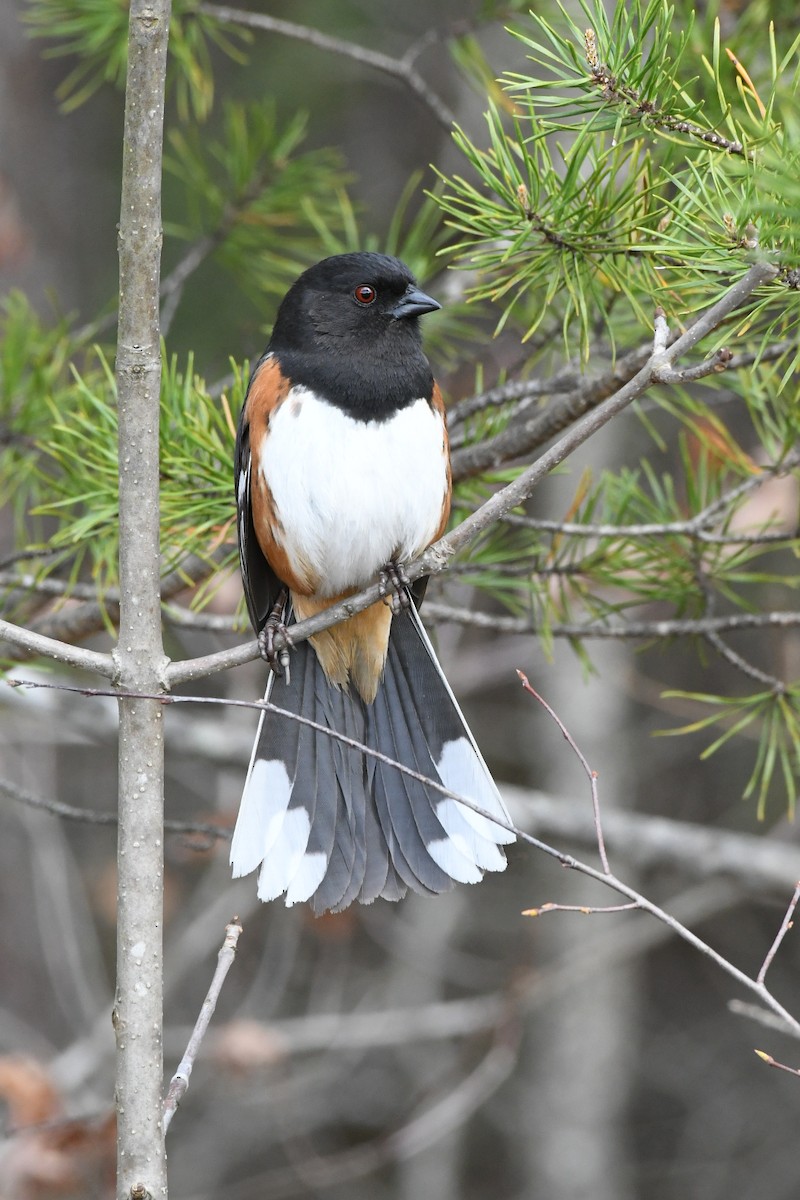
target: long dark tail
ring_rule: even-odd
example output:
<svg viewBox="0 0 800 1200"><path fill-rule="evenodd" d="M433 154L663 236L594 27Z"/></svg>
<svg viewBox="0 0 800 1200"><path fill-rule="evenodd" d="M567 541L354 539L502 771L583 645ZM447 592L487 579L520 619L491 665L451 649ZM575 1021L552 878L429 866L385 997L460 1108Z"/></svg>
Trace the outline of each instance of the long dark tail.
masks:
<svg viewBox="0 0 800 1200"><path fill-rule="evenodd" d="M448 890L455 882L478 883L486 870L504 870L506 863L501 844L513 841L513 833L389 764L395 762L469 800L488 813L508 822L508 813L453 696L414 608L393 618L384 676L373 704L366 704L357 694L329 685L311 645L304 641L292 654L290 683L271 674L265 697L275 704L368 747L384 757L379 759L309 726L271 712L262 714L231 848L232 873L239 877L259 868L258 895L264 901L286 894L286 905L310 900L316 913L342 910L355 900L400 899L408 889L431 895Z"/></svg>

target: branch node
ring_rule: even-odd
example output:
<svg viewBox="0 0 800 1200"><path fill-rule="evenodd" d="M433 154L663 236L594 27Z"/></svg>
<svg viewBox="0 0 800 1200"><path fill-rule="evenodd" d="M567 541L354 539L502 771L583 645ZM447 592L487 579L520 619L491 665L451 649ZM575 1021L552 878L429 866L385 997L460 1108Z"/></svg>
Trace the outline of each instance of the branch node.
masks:
<svg viewBox="0 0 800 1200"><path fill-rule="evenodd" d="M653 357L657 358L662 355L665 351L669 341L669 328L664 308L659 305L655 310L654 319ZM657 366L654 362L654 376L658 379Z"/></svg>

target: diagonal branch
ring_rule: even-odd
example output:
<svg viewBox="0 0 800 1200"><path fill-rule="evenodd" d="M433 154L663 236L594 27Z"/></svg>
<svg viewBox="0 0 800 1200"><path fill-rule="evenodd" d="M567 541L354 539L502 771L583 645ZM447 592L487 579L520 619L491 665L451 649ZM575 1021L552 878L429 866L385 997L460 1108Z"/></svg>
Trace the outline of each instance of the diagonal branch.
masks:
<svg viewBox="0 0 800 1200"><path fill-rule="evenodd" d="M397 59L304 25L259 13L239 9L224 5L202 3L197 6L199 12L223 22L236 24L299 40L325 51L340 55L399 80L421 101L443 129L450 134L455 117L449 108L429 86L413 65L419 51L416 43L403 58Z"/></svg>
<svg viewBox="0 0 800 1200"><path fill-rule="evenodd" d="M188 1088L195 1060L201 1044L215 1011L221 990L235 957L242 926L238 917L234 916L231 922L227 925L223 944L218 954L217 966L184 1054L171 1080L164 1103L163 1116L163 1129L166 1134L179 1105Z"/></svg>

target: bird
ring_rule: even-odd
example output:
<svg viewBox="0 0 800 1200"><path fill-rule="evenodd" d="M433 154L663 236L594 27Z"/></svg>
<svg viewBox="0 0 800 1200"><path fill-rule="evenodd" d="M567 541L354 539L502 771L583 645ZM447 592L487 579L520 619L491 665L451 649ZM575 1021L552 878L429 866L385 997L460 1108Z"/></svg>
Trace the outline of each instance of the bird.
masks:
<svg viewBox="0 0 800 1200"><path fill-rule="evenodd" d="M439 664L418 612L426 583L407 588L403 568L443 534L449 518L452 485L443 397L422 346L419 318L442 307L419 287L407 265L392 256L362 251L328 257L300 274L280 303L269 343L251 373L239 421L235 457L235 488L241 573L248 613L269 668L265 699L282 711L263 709L230 848L233 877L258 872L258 896L262 901L309 902L315 914L342 911L353 901L399 900L409 891L432 896L506 868L504 846L514 840L508 813ZM378 580L390 596L290 649L292 626ZM442 787L471 801L489 818L443 794ZM397 762L438 787L396 769Z"/></svg>

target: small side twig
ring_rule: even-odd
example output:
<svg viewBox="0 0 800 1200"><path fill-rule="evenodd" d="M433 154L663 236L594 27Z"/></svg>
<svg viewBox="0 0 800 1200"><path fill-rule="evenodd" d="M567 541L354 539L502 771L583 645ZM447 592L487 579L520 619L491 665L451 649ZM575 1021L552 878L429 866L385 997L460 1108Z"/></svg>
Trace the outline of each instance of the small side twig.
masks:
<svg viewBox="0 0 800 1200"><path fill-rule="evenodd" d="M703 635L707 641L724 660L747 677L767 686L775 695L783 695L786 691L786 684L777 677L763 671L745 658L726 643L716 630L710 628Z"/></svg>
<svg viewBox="0 0 800 1200"><path fill-rule="evenodd" d="M238 941L243 929L237 915L226 927L224 942L219 952L217 966L210 986L182 1059L171 1081L164 1101L162 1122L165 1135L188 1086L194 1063L202 1041L214 1013L221 990L235 957Z"/></svg>
<svg viewBox="0 0 800 1200"><path fill-rule="evenodd" d="M789 1073L795 1076L800 1076L800 1069L791 1067L780 1062L766 1052L758 1049L753 1052L768 1065L775 1068Z"/></svg>
<svg viewBox="0 0 800 1200"><path fill-rule="evenodd" d="M605 914L636 910L640 907L636 902L617 905L601 906L567 905L555 902L547 902L540 906L521 911L523 916L535 917L553 912L574 912L587 915Z"/></svg>
<svg viewBox="0 0 800 1200"><path fill-rule="evenodd" d="M538 701L558 726L562 734L581 764L590 781L594 820L599 854L604 873L610 875L610 868L606 850L601 820L597 782L597 772L592 769L564 724L552 708L534 689L526 676L520 669L516 671L524 689ZM576 911L588 911L580 907ZM553 908L552 904L544 908ZM637 907L633 905L624 907Z"/></svg>
<svg viewBox="0 0 800 1200"><path fill-rule="evenodd" d="M763 985L768 971L776 954L786 935L793 925L793 916L800 897L800 881L796 884L794 892L779 930L766 956L757 976L757 983Z"/></svg>
<svg viewBox="0 0 800 1200"><path fill-rule="evenodd" d="M410 54L398 59L311 27L265 14L241 9L232 6L201 2L197 11L223 22L260 30L307 43L327 52L345 57L396 79L411 91L426 107L445 132L450 133L455 116L438 94L428 85L413 65L418 51L416 42Z"/></svg>

